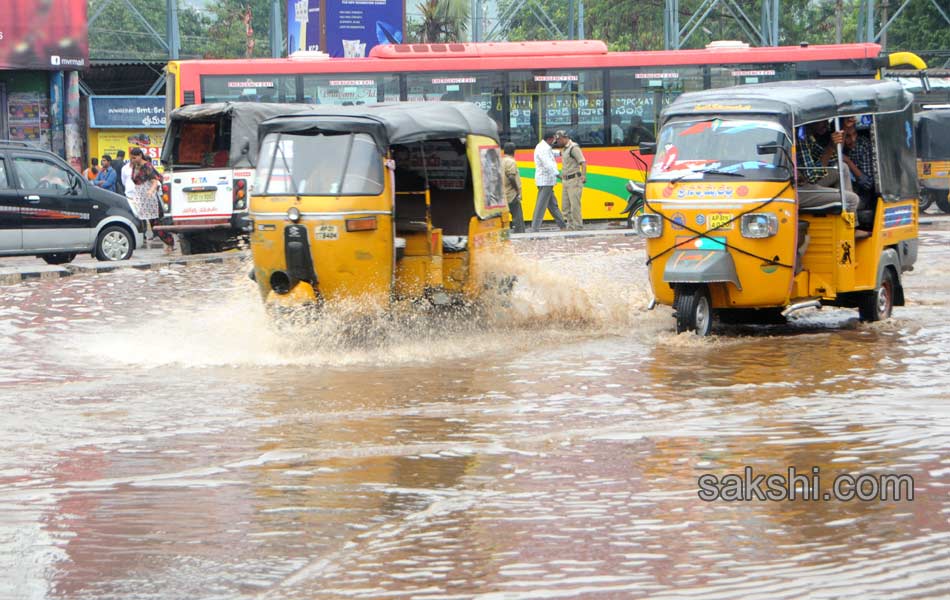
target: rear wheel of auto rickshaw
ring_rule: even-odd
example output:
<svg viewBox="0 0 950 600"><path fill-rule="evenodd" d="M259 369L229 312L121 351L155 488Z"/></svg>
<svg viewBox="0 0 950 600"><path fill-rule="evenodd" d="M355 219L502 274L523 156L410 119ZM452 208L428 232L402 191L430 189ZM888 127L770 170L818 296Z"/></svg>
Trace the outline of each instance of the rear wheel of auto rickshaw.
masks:
<svg viewBox="0 0 950 600"><path fill-rule="evenodd" d="M950 214L950 201L946 194L938 193L935 201L937 206L941 211L945 213Z"/></svg>
<svg viewBox="0 0 950 600"><path fill-rule="evenodd" d="M933 192L929 190L921 190L919 197L918 202L919 213L924 213L934 202L935 198Z"/></svg>
<svg viewBox="0 0 950 600"><path fill-rule="evenodd" d="M684 285L674 288L674 305L677 333L688 331L693 331L699 336L706 336L710 334L712 328L713 312L708 291L705 286L694 286Z"/></svg>
<svg viewBox="0 0 950 600"><path fill-rule="evenodd" d="M877 289L863 292L859 302L859 313L861 321L874 322L889 318L892 313L896 282L894 272L889 268L885 268L882 278L881 284Z"/></svg>

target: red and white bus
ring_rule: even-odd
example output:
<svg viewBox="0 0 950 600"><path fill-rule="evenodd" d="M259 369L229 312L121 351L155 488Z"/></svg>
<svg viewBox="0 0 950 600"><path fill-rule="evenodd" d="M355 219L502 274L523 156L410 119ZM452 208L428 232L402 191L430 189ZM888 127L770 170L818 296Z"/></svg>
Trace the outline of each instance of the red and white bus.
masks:
<svg viewBox="0 0 950 600"><path fill-rule="evenodd" d="M716 42L701 50L610 52L601 41L540 41L530 42L384 45L375 47L368 58L309 58L171 61L166 72L168 108L197 103L232 101L356 104L397 101L466 100L480 105L496 120L502 141L514 141L524 186L524 214L531 215L536 195L533 180L532 150L543 130L569 129L588 159L588 177L584 195L584 219L618 219L625 205L627 180L643 177L628 152L642 140L652 140L661 109L683 92L743 84L787 80L848 77L878 77L881 67L909 66L923 69L920 59L908 53L884 56L879 45L870 43L783 47L752 47L740 42Z"/></svg>

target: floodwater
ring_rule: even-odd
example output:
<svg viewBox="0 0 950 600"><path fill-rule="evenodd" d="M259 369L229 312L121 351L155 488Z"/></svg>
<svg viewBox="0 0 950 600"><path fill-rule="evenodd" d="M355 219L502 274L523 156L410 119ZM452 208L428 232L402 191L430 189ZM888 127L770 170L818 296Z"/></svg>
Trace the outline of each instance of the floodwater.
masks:
<svg viewBox="0 0 950 600"><path fill-rule="evenodd" d="M674 334L670 309L644 310L648 297L641 243L629 237L520 242L511 268L520 275L511 306L503 317L426 315L406 310L355 328L342 313L303 331L270 327L242 265L214 265L122 272L0 287L0 599L292 598L938 598L950 596L950 358L950 235L925 231L917 270L906 277L908 305L883 324L858 324L855 310L802 311L788 326L734 330L706 339ZM902 473L914 478L914 501L703 501L697 496L699 476L741 473L746 465L764 474L820 467L823 488L839 473Z"/></svg>

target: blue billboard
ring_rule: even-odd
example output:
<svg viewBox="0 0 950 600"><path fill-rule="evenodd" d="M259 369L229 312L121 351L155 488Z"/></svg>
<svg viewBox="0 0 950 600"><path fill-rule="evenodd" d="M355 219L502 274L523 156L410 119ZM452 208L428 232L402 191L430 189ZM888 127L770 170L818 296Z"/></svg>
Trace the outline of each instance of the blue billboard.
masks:
<svg viewBox="0 0 950 600"><path fill-rule="evenodd" d="M288 55L298 51L311 51L324 50L320 47L321 37L321 5L324 0L288 0Z"/></svg>
<svg viewBox="0 0 950 600"><path fill-rule="evenodd" d="M157 128L164 129L166 125L165 102L165 96L90 96L88 99L90 128L119 128L126 129L149 128Z"/></svg>
<svg viewBox="0 0 950 600"><path fill-rule="evenodd" d="M398 44L403 42L403 28L405 12L405 0L325 0L326 16L325 42L323 51L334 57L363 57L368 55L372 47L381 44Z"/></svg>

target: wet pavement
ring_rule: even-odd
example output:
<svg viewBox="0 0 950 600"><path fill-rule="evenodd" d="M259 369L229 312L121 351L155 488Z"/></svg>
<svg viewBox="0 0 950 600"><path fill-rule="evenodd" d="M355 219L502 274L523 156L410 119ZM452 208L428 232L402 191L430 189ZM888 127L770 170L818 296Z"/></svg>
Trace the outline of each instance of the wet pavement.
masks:
<svg viewBox="0 0 950 600"><path fill-rule="evenodd" d="M0 286L0 598L843 598L942 598L950 595L950 406L946 399L950 337L950 231L925 231L917 269L905 277L908 305L882 324L859 324L852 309L803 310L787 326L728 329L709 339L674 334L670 309L644 310L648 297L641 241L623 236L518 240L513 305L502 314L433 315L405 310L356 327L344 310L303 331L270 324L242 263L171 266ZM699 476L741 472L746 465L766 474L820 467L823 486L839 473L905 473L914 477L914 501L704 502L697 497Z"/></svg>

